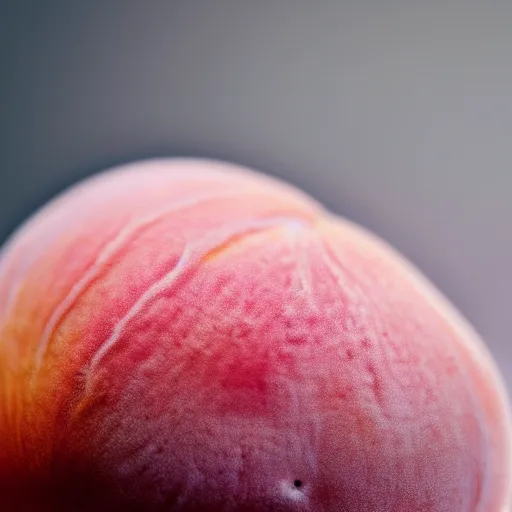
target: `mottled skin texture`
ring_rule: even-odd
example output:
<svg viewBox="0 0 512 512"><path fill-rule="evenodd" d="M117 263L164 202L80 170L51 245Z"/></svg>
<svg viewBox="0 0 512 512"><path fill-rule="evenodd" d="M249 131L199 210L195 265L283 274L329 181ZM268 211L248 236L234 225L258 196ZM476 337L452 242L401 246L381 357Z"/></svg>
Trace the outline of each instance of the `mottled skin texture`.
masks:
<svg viewBox="0 0 512 512"><path fill-rule="evenodd" d="M510 497L510 416L502 383L491 358L474 332L420 274L383 242L358 227L336 217L296 189L266 177L225 164L191 160L160 160L135 164L86 181L49 205L17 232L0 257L0 510L69 510L439 512L502 512Z"/></svg>

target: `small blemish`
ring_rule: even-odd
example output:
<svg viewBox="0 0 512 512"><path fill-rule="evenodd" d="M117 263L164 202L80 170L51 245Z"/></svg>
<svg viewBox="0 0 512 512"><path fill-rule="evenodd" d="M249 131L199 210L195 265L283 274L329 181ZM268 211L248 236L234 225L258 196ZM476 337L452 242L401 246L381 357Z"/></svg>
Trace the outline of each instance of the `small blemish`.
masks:
<svg viewBox="0 0 512 512"><path fill-rule="evenodd" d="M306 319L306 323L310 328L315 327L320 324L320 320L318 316L308 316Z"/></svg>
<svg viewBox="0 0 512 512"><path fill-rule="evenodd" d="M294 482L294 487L298 488L302 487L303 484L301 480L297 479Z"/></svg>
<svg viewBox="0 0 512 512"><path fill-rule="evenodd" d="M372 346L372 342L367 338L363 338L363 339L361 342L361 346L365 349L370 349Z"/></svg>
<svg viewBox="0 0 512 512"><path fill-rule="evenodd" d="M304 336L294 335L287 338L287 342L291 344L292 345L301 345L305 343L306 343L307 339Z"/></svg>

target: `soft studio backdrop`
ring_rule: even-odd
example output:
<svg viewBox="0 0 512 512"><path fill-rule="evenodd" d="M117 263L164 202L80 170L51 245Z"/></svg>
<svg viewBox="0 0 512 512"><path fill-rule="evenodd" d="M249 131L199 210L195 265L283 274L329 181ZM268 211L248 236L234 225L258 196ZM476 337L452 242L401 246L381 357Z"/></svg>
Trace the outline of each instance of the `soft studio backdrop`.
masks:
<svg viewBox="0 0 512 512"><path fill-rule="evenodd" d="M139 158L164 155L214 156L250 166L287 179L310 193L333 209L383 236L421 268L468 317L488 343L512 390L512 1L465 1L309 0L185 0L181 1L121 0L0 0L0 237L1 241L37 206L78 179L109 166Z"/></svg>

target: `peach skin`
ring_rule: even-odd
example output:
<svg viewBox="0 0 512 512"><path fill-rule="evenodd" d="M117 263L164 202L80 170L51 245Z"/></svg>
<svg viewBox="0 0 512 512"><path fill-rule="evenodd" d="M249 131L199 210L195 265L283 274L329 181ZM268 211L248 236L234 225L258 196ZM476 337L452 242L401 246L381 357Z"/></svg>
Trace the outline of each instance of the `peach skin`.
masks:
<svg viewBox="0 0 512 512"><path fill-rule="evenodd" d="M502 378L482 341L450 303L406 260L379 238L329 212L306 194L278 180L230 164L194 159L160 159L131 164L97 175L72 188L32 217L6 244L0 257L0 510L5 511L94 511L465 512L503 512L511 501L511 416Z"/></svg>

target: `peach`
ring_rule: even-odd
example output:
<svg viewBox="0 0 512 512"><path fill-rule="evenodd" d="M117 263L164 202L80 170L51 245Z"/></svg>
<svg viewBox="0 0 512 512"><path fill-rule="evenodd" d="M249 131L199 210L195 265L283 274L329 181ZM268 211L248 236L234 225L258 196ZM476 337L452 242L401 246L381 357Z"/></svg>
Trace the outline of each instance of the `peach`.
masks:
<svg viewBox="0 0 512 512"><path fill-rule="evenodd" d="M510 411L501 376L480 338L447 300L408 262L379 238L336 216L292 186L253 171L218 162L187 159L164 159L135 163L92 177L63 194L26 223L3 249L0 268L0 508L4 510L313 511L501 512L511 498Z"/></svg>

